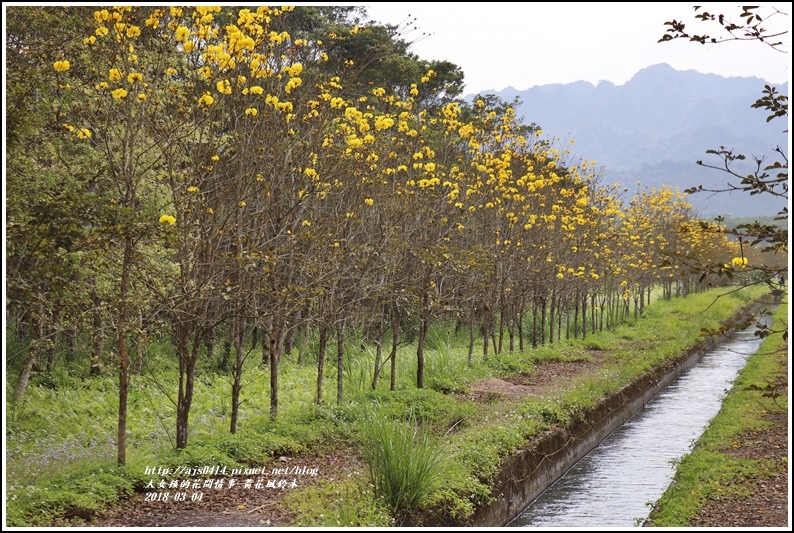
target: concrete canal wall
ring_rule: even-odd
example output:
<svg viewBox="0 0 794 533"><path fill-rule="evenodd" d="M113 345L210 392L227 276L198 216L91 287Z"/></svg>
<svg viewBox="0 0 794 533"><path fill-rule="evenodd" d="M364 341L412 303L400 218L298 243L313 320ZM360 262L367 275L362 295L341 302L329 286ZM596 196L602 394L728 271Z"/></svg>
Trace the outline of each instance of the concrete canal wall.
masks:
<svg viewBox="0 0 794 533"><path fill-rule="evenodd" d="M575 419L565 427L551 429L520 450L507 457L503 463L500 475L493 489L494 498L492 502L477 509L473 517L463 523L459 523L435 519L423 520L423 525L454 525L484 527L502 527L515 518L535 499L578 461L599 444L612 432L639 410L683 372L698 363L705 353L719 345L721 339L714 336L699 341L676 358L668 360L644 374L625 387L607 396L596 406ZM757 312L763 305L758 304L746 307L725 324L731 327L744 327L749 313Z"/></svg>

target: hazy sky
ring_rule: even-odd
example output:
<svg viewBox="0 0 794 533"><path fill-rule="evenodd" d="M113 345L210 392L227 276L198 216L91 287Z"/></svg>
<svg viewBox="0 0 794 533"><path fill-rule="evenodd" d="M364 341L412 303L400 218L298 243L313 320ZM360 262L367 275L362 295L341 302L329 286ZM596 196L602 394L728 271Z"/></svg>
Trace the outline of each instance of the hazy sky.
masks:
<svg viewBox="0 0 794 533"><path fill-rule="evenodd" d="M689 3L474 3L382 3L367 6L370 20L398 25L414 17L417 29L404 35L406 42L416 41L411 50L421 58L447 60L460 66L465 74L466 94L492 89L500 90L510 86L521 91L537 85L585 80L595 84L604 79L621 86L643 67L666 62L676 69L745 77L755 76L776 84L790 80L790 57L758 42L729 42L716 45L702 45L681 39L666 43L656 43L666 30L664 22L674 19L684 21L691 32L706 33L713 27L692 18L694 11ZM788 14L773 17L775 28L791 30L790 4L777 4L778 8ZM738 13L734 4L705 4L703 9L711 13ZM790 48L790 32L785 38L787 53Z"/></svg>

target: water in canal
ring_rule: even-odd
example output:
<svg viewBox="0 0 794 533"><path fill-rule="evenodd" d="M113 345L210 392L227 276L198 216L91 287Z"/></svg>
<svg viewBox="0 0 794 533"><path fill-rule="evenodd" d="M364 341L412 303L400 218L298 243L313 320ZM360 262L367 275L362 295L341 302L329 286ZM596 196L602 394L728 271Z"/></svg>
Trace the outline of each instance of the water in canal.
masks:
<svg viewBox="0 0 794 533"><path fill-rule="evenodd" d="M723 397L750 355L758 349L761 341L753 335L755 327L731 335L731 339L704 355L701 361L673 381L630 419L616 430L528 506L509 526L516 527L638 527L651 511L647 503L657 500L671 483L675 470L674 462L690 451L694 442L703 432L707 424L719 411Z"/></svg>

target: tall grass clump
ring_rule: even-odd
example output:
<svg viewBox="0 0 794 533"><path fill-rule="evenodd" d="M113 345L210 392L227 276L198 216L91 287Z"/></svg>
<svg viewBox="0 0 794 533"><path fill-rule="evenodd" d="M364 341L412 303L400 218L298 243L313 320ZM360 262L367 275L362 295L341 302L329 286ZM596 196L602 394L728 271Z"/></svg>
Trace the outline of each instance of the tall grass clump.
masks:
<svg viewBox="0 0 794 533"><path fill-rule="evenodd" d="M394 513L399 514L416 508L419 503L441 480L445 463L442 449L436 439L426 430L415 424L374 416L361 426L364 438L362 451L367 464L370 478L377 496L384 498Z"/></svg>

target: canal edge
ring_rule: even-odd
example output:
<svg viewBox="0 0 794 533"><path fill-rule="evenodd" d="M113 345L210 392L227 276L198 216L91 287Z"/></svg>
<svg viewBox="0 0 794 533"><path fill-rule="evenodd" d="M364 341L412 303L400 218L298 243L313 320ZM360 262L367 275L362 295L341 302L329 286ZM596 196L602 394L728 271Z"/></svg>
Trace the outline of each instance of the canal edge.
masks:
<svg viewBox="0 0 794 533"><path fill-rule="evenodd" d="M460 525L480 527L503 527L513 520L534 500L583 457L602 442L608 435L641 409L673 380L686 370L697 364L707 351L717 346L721 340L716 336L711 336L696 341L678 356L660 363L620 389L604 397L597 405L572 419L566 426L550 429L503 460L499 476L493 487L494 499L488 504L479 507L471 518L463 522L447 523L443 525ZM772 303L756 302L742 308L723 324L728 328L745 327L750 317Z"/></svg>

